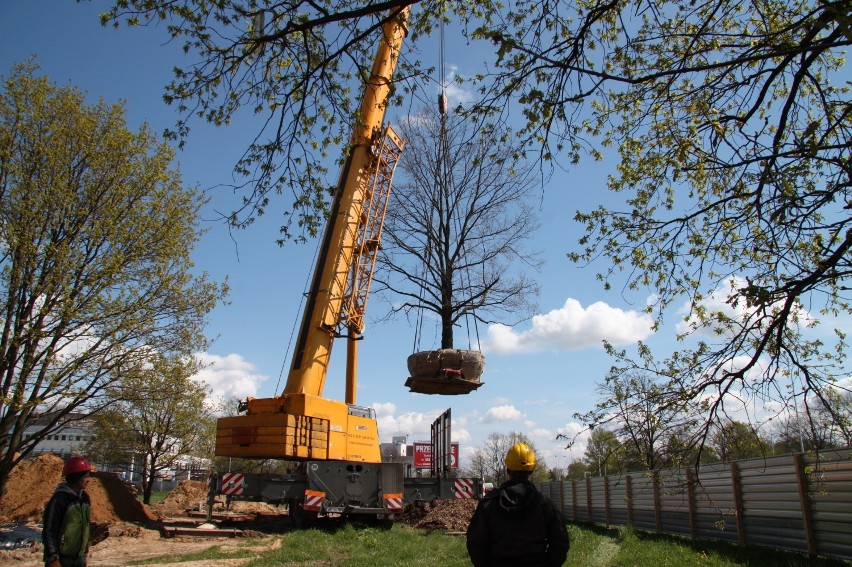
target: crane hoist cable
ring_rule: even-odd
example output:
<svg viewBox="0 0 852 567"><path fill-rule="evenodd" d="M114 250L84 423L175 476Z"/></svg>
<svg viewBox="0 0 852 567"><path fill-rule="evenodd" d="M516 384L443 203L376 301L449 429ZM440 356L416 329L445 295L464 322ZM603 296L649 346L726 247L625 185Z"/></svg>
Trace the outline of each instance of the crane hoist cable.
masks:
<svg viewBox="0 0 852 567"><path fill-rule="evenodd" d="M431 351L416 351L408 357L407 364L410 375L404 384L414 393L447 395L468 394L483 385L480 379L485 363L482 352L452 348L443 348L444 330L441 324L441 349ZM447 222L449 230L455 229L458 235L461 222L457 215L453 215L452 198L454 169L451 165L447 117L448 110L444 61L445 45L444 24L442 19L440 25L439 61L440 93L438 99L438 108L440 116L440 132L436 150L435 177L435 190L444 193L436 197L439 202L435 214ZM425 260L434 254L434 248L429 246L432 240L429 227L425 227L426 241ZM418 317L422 318L424 308L422 298L418 310ZM421 282L421 298L425 287L425 276ZM445 276L447 272L440 273L440 267L438 277ZM423 269L428 270L430 264L426 264ZM442 211L444 205L448 207L446 211ZM474 325L478 321L474 315ZM457 226L452 226L454 219ZM470 333L468 329L468 337L470 342Z"/></svg>
<svg viewBox="0 0 852 567"><path fill-rule="evenodd" d="M311 282L311 275L315 270L319 255L319 251L321 243L321 239L317 238L313 256L314 259L311 268L307 274L298 305L293 318L293 322L290 335L285 353L291 353L294 340L299 329L300 315L303 311L304 304L308 295ZM279 393L282 378L287 369L289 360L285 354L283 359L274 391Z"/></svg>

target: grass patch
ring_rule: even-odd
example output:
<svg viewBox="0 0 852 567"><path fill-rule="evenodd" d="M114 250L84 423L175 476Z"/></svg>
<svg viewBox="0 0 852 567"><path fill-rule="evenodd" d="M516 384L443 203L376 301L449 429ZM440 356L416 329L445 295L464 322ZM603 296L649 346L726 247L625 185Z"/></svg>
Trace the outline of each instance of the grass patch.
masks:
<svg viewBox="0 0 852 567"><path fill-rule="evenodd" d="M247 540L244 548L223 550L217 546L191 555L163 557L132 563L136 565L174 563L185 561L205 561L212 564L219 559L249 558L247 567L259 567L285 565L321 565L325 567L395 567L400 565L430 567L438 565L443 567L470 566L464 537L413 529L408 525L396 524L390 529L345 524L334 528L293 531L276 537L282 544L272 549L252 549L251 545L268 547L270 539ZM571 547L565 565L572 567L635 567L685 566L730 567L735 566L764 567L786 566L851 567L852 562L825 558L811 559L804 555L762 548L743 548L723 542L705 541L693 542L689 539L638 532L626 527L608 529L596 526L568 524Z"/></svg>
<svg viewBox="0 0 852 567"><path fill-rule="evenodd" d="M758 547L741 547L725 542L706 540L695 541L671 535L659 535L636 531L629 527L607 528L585 525L569 525L571 548L566 565L658 567L670 566L674 567L687 566L730 567L734 566L767 567L787 566L848 567L851 562L830 558L810 558L805 555Z"/></svg>
<svg viewBox="0 0 852 567"><path fill-rule="evenodd" d="M228 559L238 559L256 556L256 553L250 550L232 550L224 551L218 546L214 546L206 550L200 552L177 556L172 555L130 562L126 565L151 565L174 564L191 561L196 561L213 562L217 560Z"/></svg>
<svg viewBox="0 0 852 567"><path fill-rule="evenodd" d="M171 491L152 491L151 495L150 504L156 504L164 500L168 495ZM142 501L142 496L141 491L138 496L139 500Z"/></svg>
<svg viewBox="0 0 852 567"><path fill-rule="evenodd" d="M348 524L332 530L319 530L315 529L291 532L283 536L282 546L246 564L252 567L279 565L299 565L308 563L333 566L362 567L395 567L401 565L431 567L438 565L449 567L470 565L463 537L449 536L444 533L416 530L407 525L396 524L389 530L372 527L364 527Z"/></svg>

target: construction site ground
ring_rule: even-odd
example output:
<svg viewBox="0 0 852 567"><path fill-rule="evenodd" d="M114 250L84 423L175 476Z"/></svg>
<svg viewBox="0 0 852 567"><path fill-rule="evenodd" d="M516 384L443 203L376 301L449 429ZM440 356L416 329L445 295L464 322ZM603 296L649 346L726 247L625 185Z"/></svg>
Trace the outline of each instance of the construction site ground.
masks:
<svg viewBox="0 0 852 567"><path fill-rule="evenodd" d="M133 561L166 556L186 556L216 546L224 551L250 546L258 554L281 545L282 539L274 536L290 529L286 510L264 503L234 501L226 511L224 500L218 500L213 509L215 526L220 530L194 535L182 535L187 532L198 534L194 529L206 523L205 503L207 495L206 482L184 481L177 485L162 502L148 506L143 504L115 474L96 472L86 488L91 500L92 542L88 562L89 566L121 566ZM24 567L43 565L40 525L44 507L61 479L62 459L53 454L45 454L21 463L12 473L0 503L0 564ZM398 520L418 528L458 533L465 531L476 504L473 500L445 500L408 505ZM199 567L215 565L232 566L245 564L249 559L227 559L212 563L208 560L180 562L181 566ZM16 548L16 540L25 545Z"/></svg>

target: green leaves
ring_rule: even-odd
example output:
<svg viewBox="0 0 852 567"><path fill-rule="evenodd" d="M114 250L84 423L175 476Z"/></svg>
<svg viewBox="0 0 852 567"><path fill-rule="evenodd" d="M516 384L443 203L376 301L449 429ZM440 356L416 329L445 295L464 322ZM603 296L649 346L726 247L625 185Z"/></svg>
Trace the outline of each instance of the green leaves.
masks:
<svg viewBox="0 0 852 567"><path fill-rule="evenodd" d="M194 275L190 254L197 239L201 195L182 186L179 175L170 169L174 150L158 141L146 125L137 132L127 130L123 107L100 102L87 107L82 93L72 87L59 88L38 75L32 62L15 66L3 82L0 111L0 311L5 314L0 349L0 371L6 377L0 390L0 398L11 402L0 407L0 431L19 430L32 414L57 411L59 416L73 411L96 410L109 403L102 394L128 368L138 366L155 354L184 356L205 347L204 325L208 313L227 294L227 286L209 282L204 274ZM5 454L29 448L39 439L35 437L24 446L3 447ZM4 474L5 462L0 462L0 479Z"/></svg>

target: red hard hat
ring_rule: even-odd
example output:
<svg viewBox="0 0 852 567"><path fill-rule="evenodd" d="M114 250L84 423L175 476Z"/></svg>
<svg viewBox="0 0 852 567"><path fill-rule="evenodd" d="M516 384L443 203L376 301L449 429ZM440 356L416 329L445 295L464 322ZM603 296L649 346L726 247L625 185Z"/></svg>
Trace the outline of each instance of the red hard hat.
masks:
<svg viewBox="0 0 852 567"><path fill-rule="evenodd" d="M92 469L89 461L83 457L78 456L74 456L65 461L62 472L62 476L66 477L71 474L83 472L90 472Z"/></svg>

